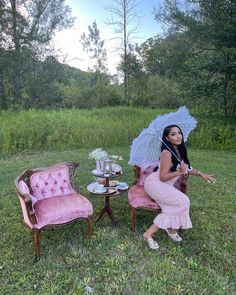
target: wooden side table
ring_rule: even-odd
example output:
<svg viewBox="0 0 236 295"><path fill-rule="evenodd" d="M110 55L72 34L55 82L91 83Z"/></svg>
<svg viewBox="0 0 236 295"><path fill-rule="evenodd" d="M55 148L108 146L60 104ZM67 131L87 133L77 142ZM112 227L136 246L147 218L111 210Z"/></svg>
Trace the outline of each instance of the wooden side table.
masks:
<svg viewBox="0 0 236 295"><path fill-rule="evenodd" d="M105 175L107 174L101 175L94 175L100 177L105 178L105 182L104 191L100 193L96 191L96 186L99 184L96 182L90 183L87 187L88 192L89 192L97 196L104 197L104 206L99 215L95 222L97 222L107 213L109 217L114 225L118 225L118 224L113 215L112 210L110 206L110 197L118 197L122 195L126 190L127 192L128 186L124 189L118 189L118 187L109 187L109 180L110 180L122 175L122 173L118 173L120 174L110 175Z"/></svg>

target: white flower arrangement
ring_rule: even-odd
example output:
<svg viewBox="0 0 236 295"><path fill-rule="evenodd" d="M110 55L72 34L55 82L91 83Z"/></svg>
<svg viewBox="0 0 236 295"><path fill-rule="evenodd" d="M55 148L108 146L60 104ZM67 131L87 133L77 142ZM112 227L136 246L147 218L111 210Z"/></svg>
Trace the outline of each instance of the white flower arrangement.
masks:
<svg viewBox="0 0 236 295"><path fill-rule="evenodd" d="M99 161L108 159L108 153L104 150L102 148L98 148L89 153L89 159L94 159L95 161Z"/></svg>
<svg viewBox="0 0 236 295"><path fill-rule="evenodd" d="M114 161L115 162L119 160L123 160L122 156L114 155L110 155L109 157L109 155L106 151L101 148L98 148L89 153L89 159L94 159L96 161L102 161L107 160L109 159Z"/></svg>

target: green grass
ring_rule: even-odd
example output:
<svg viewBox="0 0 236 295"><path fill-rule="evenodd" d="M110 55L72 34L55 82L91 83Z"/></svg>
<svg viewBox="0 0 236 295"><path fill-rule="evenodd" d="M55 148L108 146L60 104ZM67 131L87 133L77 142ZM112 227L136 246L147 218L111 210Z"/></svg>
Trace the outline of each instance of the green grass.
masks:
<svg viewBox="0 0 236 295"><path fill-rule="evenodd" d="M105 147L121 147L131 145L133 139L159 115L171 111L162 109L146 109L127 107L114 107L112 108L85 110L60 110L54 111L38 110L22 111L17 113L9 112L0 112L0 155L6 155L23 153L35 150L55 150L76 149L82 147L91 149L102 146ZM226 119L221 116L205 116L197 113L193 114L198 121L198 127L191 133L188 145L192 147L196 147L205 149L235 151L236 149L236 125L233 119Z"/></svg>
<svg viewBox="0 0 236 295"><path fill-rule="evenodd" d="M14 154L27 151L36 150L61 150L81 147L88 148L99 147L102 141L103 147L112 146L130 145L132 141L144 127L147 127L150 122L158 114L165 112L164 110L157 111L151 110L136 109L125 107L88 110L70 110L52 111L38 110L22 111L18 113L6 112L0 113L1 120L0 131L0 154Z"/></svg>
<svg viewBox="0 0 236 295"><path fill-rule="evenodd" d="M235 294L235 282L236 274L235 263L236 259L235 254L235 193L236 189L235 176L236 153L226 153L222 151L206 151L190 149L189 154L193 166L200 170L214 174L217 180L217 184L213 185L202 181L196 177L192 176L189 182L189 195L191 202L191 216L194 228L183 232L184 241L179 245L174 244L163 231L156 233L156 239L160 245L160 249L156 251L149 250L141 235L152 223L155 216L154 212L140 211L137 215L137 230L134 234L130 231L129 210L127 199L127 194L111 199L111 205L115 216L119 223L118 227L113 226L106 215L99 223L94 224L92 240L88 241L86 237L87 226L85 221L81 220L67 226L43 231L41 243L42 257L36 264L34 260L34 251L29 230L22 224L22 216L19 201L14 190L14 178L26 169L50 165L63 161L79 161L81 165L77 171L76 183L82 193L90 199L94 208L94 218L102 208L102 200L88 194L85 187L94 180L90 172L95 166L95 162L86 158L91 149L73 149L75 150L37 152L0 159L0 214L1 218L0 229L0 287L0 294L40 294L44 295L67 294L120 294L124 295L183 294L208 294L231 295ZM129 152L128 148L107 148L108 153L123 155L124 159L121 163L124 173L120 180L127 181L131 186L133 179L132 169L127 163Z"/></svg>

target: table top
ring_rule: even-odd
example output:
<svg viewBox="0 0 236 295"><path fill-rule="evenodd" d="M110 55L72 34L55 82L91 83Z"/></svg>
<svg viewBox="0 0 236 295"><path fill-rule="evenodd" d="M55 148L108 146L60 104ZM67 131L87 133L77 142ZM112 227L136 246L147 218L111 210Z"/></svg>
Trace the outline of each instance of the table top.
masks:
<svg viewBox="0 0 236 295"><path fill-rule="evenodd" d="M96 195L105 196L105 195L112 196L116 196L120 195L126 191L127 191L128 187L128 184L126 188L124 189L119 189L118 186L110 187L104 187L104 190L100 192L97 191L97 188L99 184L98 182L92 182L94 183L90 183L87 187L87 190L91 193Z"/></svg>
<svg viewBox="0 0 236 295"><path fill-rule="evenodd" d="M108 173L98 173L97 170L92 170L94 171L91 171L94 176L104 178L115 178L120 176L123 175L123 172L121 171L117 173L113 172L115 173L106 174Z"/></svg>

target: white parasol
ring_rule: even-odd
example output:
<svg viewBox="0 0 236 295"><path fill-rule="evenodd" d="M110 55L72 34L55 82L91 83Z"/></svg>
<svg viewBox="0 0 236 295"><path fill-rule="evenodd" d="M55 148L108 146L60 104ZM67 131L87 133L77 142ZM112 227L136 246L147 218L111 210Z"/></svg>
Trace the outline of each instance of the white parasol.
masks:
<svg viewBox="0 0 236 295"><path fill-rule="evenodd" d="M149 127L143 130L138 137L134 139L131 148L129 164L132 165L136 165L140 167L145 168L149 165L155 163L159 160L161 152L161 142L164 129L166 127L174 124L180 127L183 133L184 141L186 143L189 133L196 127L197 123L194 117L190 115L188 110L185 106L178 108L178 111L158 116L149 126Z"/></svg>

